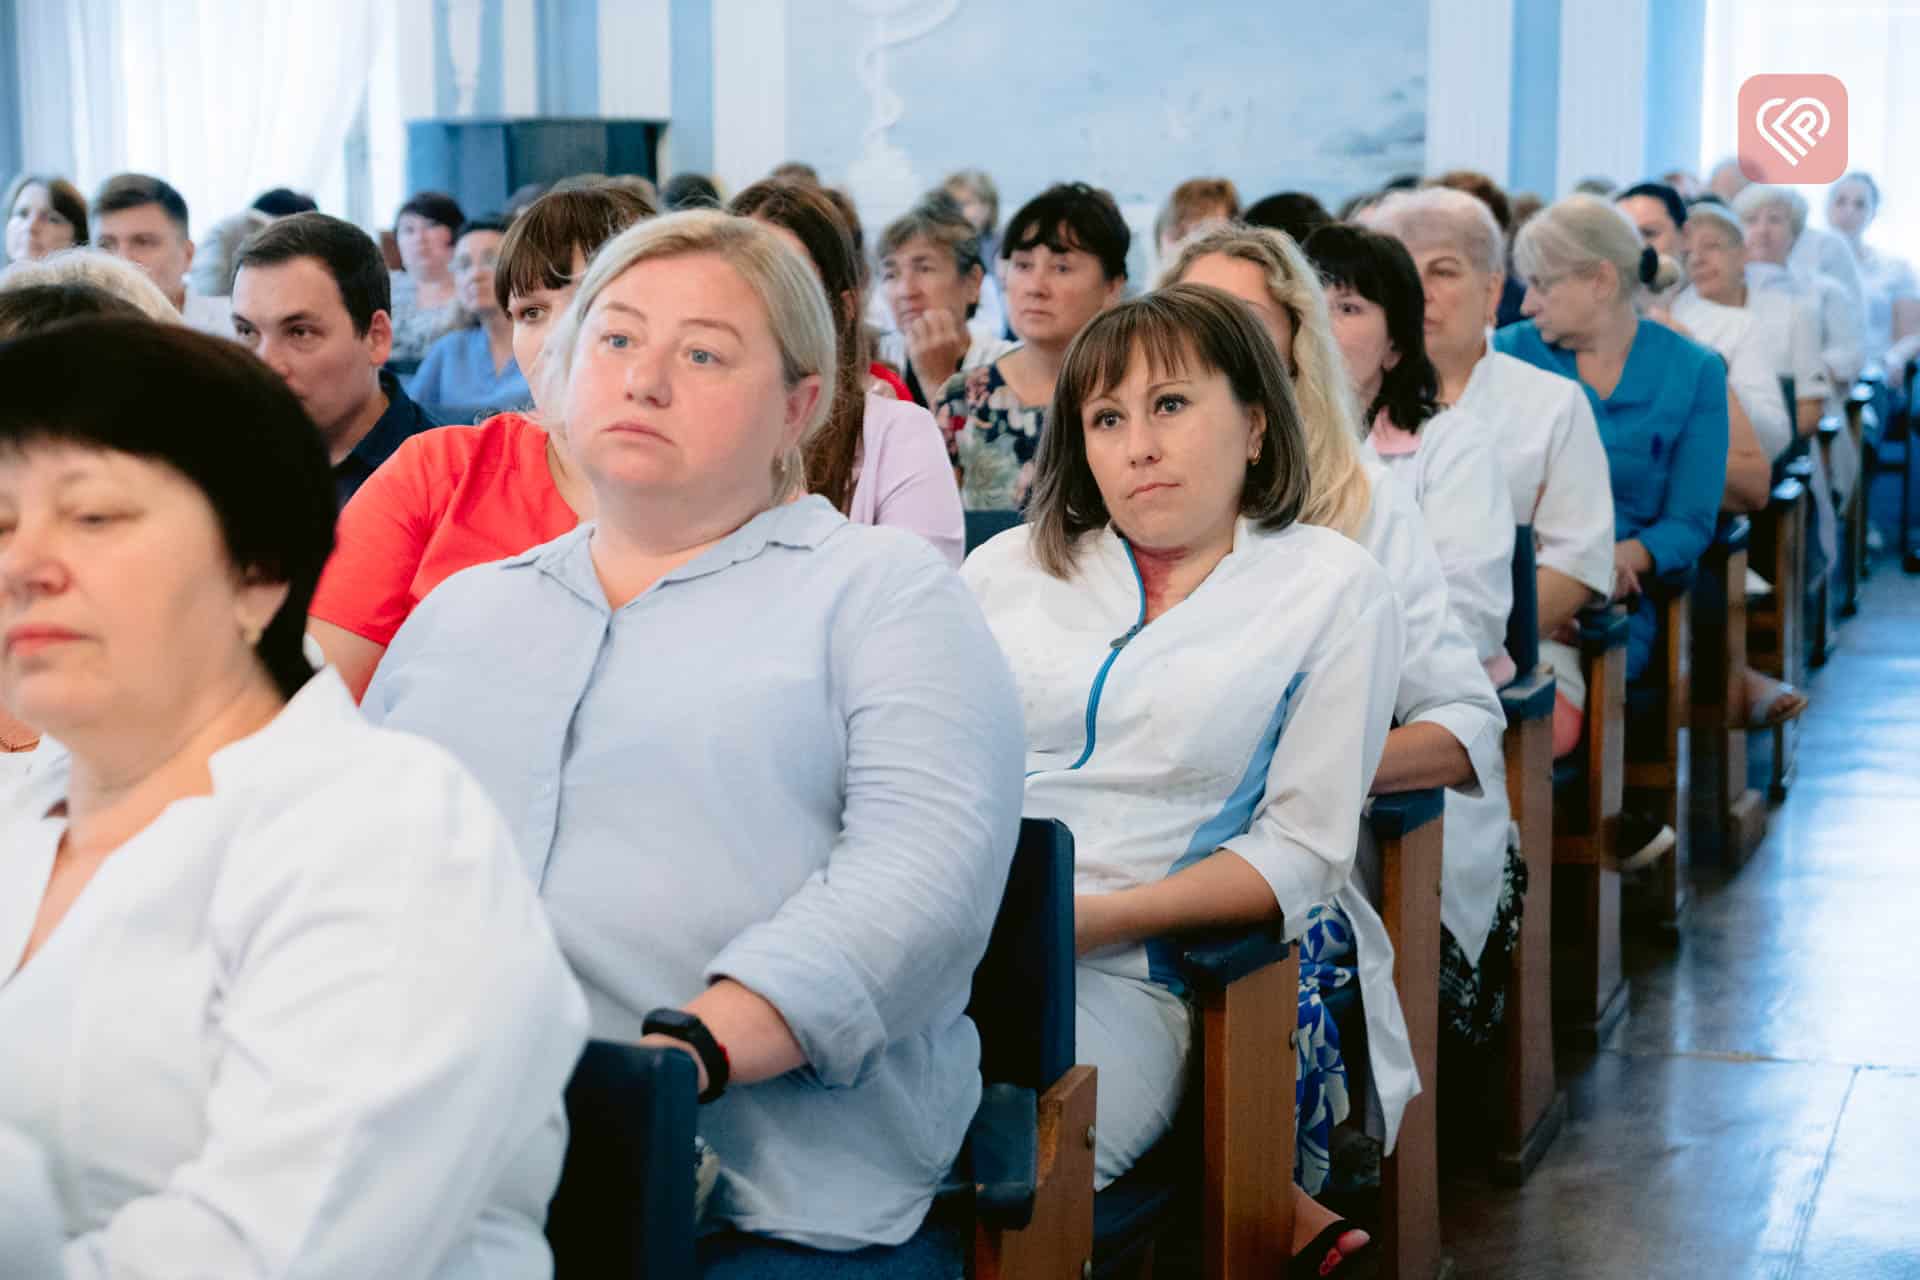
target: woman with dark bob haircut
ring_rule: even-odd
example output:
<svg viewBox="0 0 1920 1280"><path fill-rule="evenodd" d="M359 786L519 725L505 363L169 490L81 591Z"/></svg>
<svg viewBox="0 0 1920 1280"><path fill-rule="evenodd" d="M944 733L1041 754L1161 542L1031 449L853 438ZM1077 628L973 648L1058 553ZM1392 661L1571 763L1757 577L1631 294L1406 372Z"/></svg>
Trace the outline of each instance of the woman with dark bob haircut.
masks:
<svg viewBox="0 0 1920 1280"><path fill-rule="evenodd" d="M1119 300L1126 281L1126 260L1131 234L1111 194L1080 182L1052 186L1021 207L1010 221L1000 249L1009 322L1021 344L988 363L955 373L933 398L934 416L945 436L962 485L962 504L969 509L1011 509L1025 505L1056 382L1070 343L1093 317Z"/></svg>
<svg viewBox="0 0 1920 1280"><path fill-rule="evenodd" d="M34 770L0 792L0 1205L0 1256L34 1274L374 1275L455 1278L549 1276L543 1223L565 1148L562 1092L583 1041L586 1013L501 819L475 782L440 748L365 724L336 674L311 665L301 643L308 598L332 543L332 478L318 433L279 378L234 343L142 320L92 319L59 326L0 347L0 701L46 734Z"/></svg>
<svg viewBox="0 0 1920 1280"><path fill-rule="evenodd" d="M1343 224L1322 227L1303 246L1324 279L1333 328L1356 399L1366 408L1362 427L1373 450L1414 496L1441 561L1452 612L1497 686L1514 675L1505 650L1506 624L1512 605L1511 564L1516 523L1493 428L1470 411L1438 404L1439 378L1425 346L1425 293L1421 277L1406 247L1394 237Z"/></svg>
<svg viewBox="0 0 1920 1280"><path fill-rule="evenodd" d="M1038 458L1027 523L977 549L963 567L1019 684L1027 731L1025 816L1065 821L1076 843L1077 1059L1099 1068L1096 1186L1118 1179L1166 1134L1181 1101L1191 1041L1190 1007L1161 950L1167 935L1275 922L1301 944L1298 1128L1321 1135L1347 1113L1344 1061L1318 992L1354 980L1354 963L1392 964L1384 926L1352 883L1356 828L1390 725L1403 644L1400 608L1382 569L1352 541L1296 519L1309 492L1302 427L1277 350L1244 303L1210 286L1176 285L1116 307L1092 321L1067 350ZM1295 1255L1323 1275L1370 1246L1365 1236L1296 1190Z"/></svg>

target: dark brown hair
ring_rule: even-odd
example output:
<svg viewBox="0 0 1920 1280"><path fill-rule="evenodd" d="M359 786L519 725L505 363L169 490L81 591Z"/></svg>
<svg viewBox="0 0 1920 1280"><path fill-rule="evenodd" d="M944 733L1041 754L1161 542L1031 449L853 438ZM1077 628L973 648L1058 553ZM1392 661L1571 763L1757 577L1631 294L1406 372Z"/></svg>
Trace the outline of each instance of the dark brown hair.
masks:
<svg viewBox="0 0 1920 1280"><path fill-rule="evenodd" d="M235 274L249 267L275 266L306 257L318 262L335 281L357 337L365 337L377 312L391 312L391 280L379 246L355 224L314 211L272 221L245 240L235 257Z"/></svg>
<svg viewBox="0 0 1920 1280"><path fill-rule="evenodd" d="M819 274L833 316L838 362L831 404L825 424L808 438L805 449L805 465L809 491L825 497L843 513L849 511L856 476L854 466L863 434L867 372L861 328L861 273L853 238L838 207L825 191L814 185L770 179L753 184L735 197L728 210L736 215L758 219L786 229L801 241Z"/></svg>
<svg viewBox="0 0 1920 1280"><path fill-rule="evenodd" d="M30 186L39 185L48 192L48 204L71 224L74 234L74 246L83 246L89 243L89 214L87 200L71 181L57 176L23 173L10 182L6 192L4 208L0 208L0 219L10 219L21 194Z"/></svg>
<svg viewBox="0 0 1920 1280"><path fill-rule="evenodd" d="M302 650L308 607L333 545L337 500L328 454L306 412L281 378L237 342L192 331L187 326L103 315L64 323L0 345L0 452L56 443L117 452L167 465L196 486L211 505L233 568L266 582L287 584L288 596L256 644L256 654L284 697L292 697L314 673ZM115 376L98 376L108 360Z"/></svg>
<svg viewBox="0 0 1920 1280"><path fill-rule="evenodd" d="M501 243L494 285L495 299L503 312L508 310L511 297L541 290L563 288L572 281L575 252L589 261L600 246L631 225L655 214L658 209L631 186L607 182L596 185L562 186L538 198L513 219Z"/></svg>
<svg viewBox="0 0 1920 1280"><path fill-rule="evenodd" d="M1239 510L1268 532L1283 529L1295 522L1309 493L1306 443L1290 382L1271 338L1241 301L1212 286L1178 283L1104 311L1083 329L1069 348L1057 382L1047 427L1039 443L1028 510L1033 555L1046 572L1064 578L1073 570L1079 535L1106 525L1112 519L1087 460L1082 414L1085 403L1122 382L1135 361L1144 357L1154 369L1223 373L1240 405L1261 411L1266 429L1259 457L1248 465Z"/></svg>
<svg viewBox="0 0 1920 1280"><path fill-rule="evenodd" d="M149 175L134 173L122 173L107 180L98 190L92 202L91 214L95 217L151 205L158 205L183 239L189 235L189 211L185 200L175 188L163 180Z"/></svg>

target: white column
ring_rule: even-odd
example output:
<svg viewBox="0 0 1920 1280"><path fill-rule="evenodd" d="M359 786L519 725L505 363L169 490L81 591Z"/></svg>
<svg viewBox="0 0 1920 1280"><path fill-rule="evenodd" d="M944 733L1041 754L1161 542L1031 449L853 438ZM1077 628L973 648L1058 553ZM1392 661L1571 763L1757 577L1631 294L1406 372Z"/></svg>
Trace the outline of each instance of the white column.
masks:
<svg viewBox="0 0 1920 1280"><path fill-rule="evenodd" d="M1562 5L1558 169L1562 195L1583 178L1601 176L1626 185L1644 179L1648 19L1648 0L1615 0L1607 4L1573 2Z"/></svg>
<svg viewBox="0 0 1920 1280"><path fill-rule="evenodd" d="M607 117L667 119L671 111L671 33L669 0L600 0L598 38L600 114Z"/></svg>
<svg viewBox="0 0 1920 1280"><path fill-rule="evenodd" d="M1503 185L1509 181L1513 68L1513 0L1430 0L1426 164L1428 174L1466 168L1484 172Z"/></svg>
<svg viewBox="0 0 1920 1280"><path fill-rule="evenodd" d="M503 0L501 26L502 112L508 116L533 116L538 112L538 42L536 32L536 0Z"/></svg>
<svg viewBox="0 0 1920 1280"><path fill-rule="evenodd" d="M733 192L765 175L774 166L787 159L787 0L713 0L714 96L714 156L716 175Z"/></svg>

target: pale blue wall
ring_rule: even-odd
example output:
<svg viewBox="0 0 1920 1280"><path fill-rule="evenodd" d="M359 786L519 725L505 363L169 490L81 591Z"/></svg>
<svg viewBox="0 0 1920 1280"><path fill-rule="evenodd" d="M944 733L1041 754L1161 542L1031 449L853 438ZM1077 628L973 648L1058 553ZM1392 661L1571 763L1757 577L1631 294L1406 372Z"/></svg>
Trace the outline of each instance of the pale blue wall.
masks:
<svg viewBox="0 0 1920 1280"><path fill-rule="evenodd" d="M671 110L668 143L671 164L666 172L710 172L714 163L714 109L713 20L710 0L672 0L670 12L671 30L670 73Z"/></svg>
<svg viewBox="0 0 1920 1280"><path fill-rule="evenodd" d="M1674 167L1696 172L1700 164L1706 33L1706 0L1650 0L1644 177L1653 178Z"/></svg>
<svg viewBox="0 0 1920 1280"><path fill-rule="evenodd" d="M537 98L543 116L590 116L599 113L599 62L597 46L599 11L598 0L536 0L537 69L540 77Z"/></svg>
<svg viewBox="0 0 1920 1280"><path fill-rule="evenodd" d="M18 62L16 17L14 0L0 0L0 175L9 175L0 181L9 181L22 164L20 81ZM0 211L0 218L5 218L7 211Z"/></svg>
<svg viewBox="0 0 1920 1280"><path fill-rule="evenodd" d="M1534 192L1550 200L1558 193L1558 159L1560 32L1561 0L1514 0L1513 39L1513 66L1510 133L1510 190Z"/></svg>
<svg viewBox="0 0 1920 1280"><path fill-rule="evenodd" d="M1334 7L1298 0L1280 4L1214 0L1178 5L1162 0L962 0L956 15L932 34L890 52L886 77L902 111L890 135L926 184L961 166L986 166L1000 184L1005 211L1053 181L1079 177L1109 187L1122 202L1157 201L1183 178L1224 173L1251 199L1282 189L1303 188L1333 200L1424 164L1428 0L1348 0ZM843 180L859 157L872 110L855 65L872 27L846 0L793 0L788 17L788 149L833 180Z"/></svg>

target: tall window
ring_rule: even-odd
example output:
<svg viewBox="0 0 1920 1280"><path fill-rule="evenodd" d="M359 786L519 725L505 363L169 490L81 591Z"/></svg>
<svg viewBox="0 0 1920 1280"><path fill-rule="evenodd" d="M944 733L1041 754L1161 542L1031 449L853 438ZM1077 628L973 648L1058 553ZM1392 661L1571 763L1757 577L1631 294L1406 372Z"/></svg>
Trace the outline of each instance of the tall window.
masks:
<svg viewBox="0 0 1920 1280"><path fill-rule="evenodd" d="M1914 143L1920 140L1920 79L1912 71L1920 62L1920 4L1885 0L1826 5L1797 0L1708 0L1706 73L1702 121L1702 171L1736 151L1739 85L1752 74L1819 73L1836 76L1847 88L1849 116L1849 168L1870 172L1883 192L1880 213L1867 235L1868 242L1911 259L1920 258L1920 168ZM1824 222L1825 186L1800 186L1816 223Z"/></svg>

